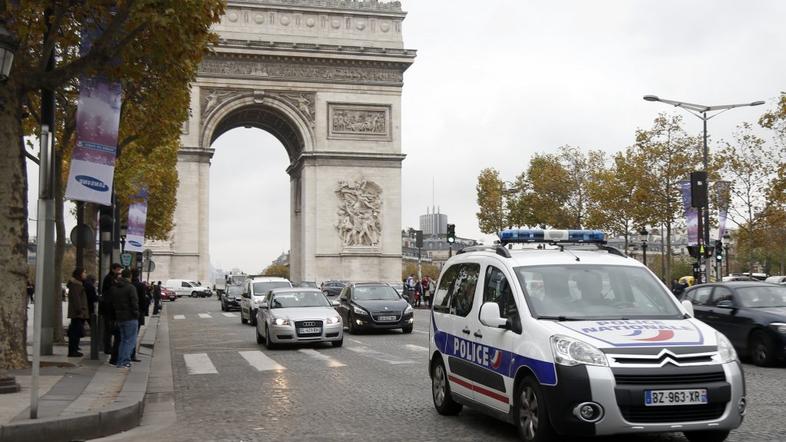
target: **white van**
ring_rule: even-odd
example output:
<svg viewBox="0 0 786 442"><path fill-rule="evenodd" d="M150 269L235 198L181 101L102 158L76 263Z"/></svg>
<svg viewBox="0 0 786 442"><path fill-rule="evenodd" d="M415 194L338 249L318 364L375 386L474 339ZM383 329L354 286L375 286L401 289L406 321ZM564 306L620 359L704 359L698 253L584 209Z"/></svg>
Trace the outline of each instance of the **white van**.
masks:
<svg viewBox="0 0 786 442"><path fill-rule="evenodd" d="M244 283L244 288L241 301L241 322L244 324L256 325L258 309L264 298L270 290L277 288L291 288L292 284L289 280L278 277L271 277L258 276L250 277Z"/></svg>
<svg viewBox="0 0 786 442"><path fill-rule="evenodd" d="M165 282L164 286L169 289L175 292L177 297L187 296L194 297L210 297L212 294L210 288L198 285L197 282L183 279L170 279Z"/></svg>
<svg viewBox="0 0 786 442"><path fill-rule="evenodd" d="M582 436L655 433L681 431L692 442L724 441L731 430L740 427L746 408L745 387L742 366L729 340L712 328L692 317L692 304L680 304L648 268L605 244L602 231L551 231L518 229L500 232L501 244L539 243L537 248L511 250L503 246L466 248L445 263L434 298L430 332L430 373L434 406L441 415L455 415L466 405L516 425L523 440L531 442L556 441L562 436Z"/></svg>

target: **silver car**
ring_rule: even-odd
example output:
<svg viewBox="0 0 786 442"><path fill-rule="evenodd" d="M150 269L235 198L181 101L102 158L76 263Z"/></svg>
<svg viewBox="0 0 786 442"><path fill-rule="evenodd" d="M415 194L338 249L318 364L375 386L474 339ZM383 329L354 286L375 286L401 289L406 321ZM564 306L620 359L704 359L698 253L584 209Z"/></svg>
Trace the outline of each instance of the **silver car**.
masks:
<svg viewBox="0 0 786 442"><path fill-rule="evenodd" d="M279 344L290 343L319 342L329 342L335 347L343 346L343 323L332 302L318 289L304 288L280 288L271 290L260 304L257 315L256 328L257 344L265 344L267 348L273 348Z"/></svg>

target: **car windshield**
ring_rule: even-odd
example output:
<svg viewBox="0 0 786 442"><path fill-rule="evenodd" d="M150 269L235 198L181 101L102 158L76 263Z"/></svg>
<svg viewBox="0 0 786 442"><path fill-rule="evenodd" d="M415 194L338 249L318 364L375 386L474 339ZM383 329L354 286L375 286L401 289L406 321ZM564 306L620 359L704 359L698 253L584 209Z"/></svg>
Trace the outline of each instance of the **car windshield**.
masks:
<svg viewBox="0 0 786 442"><path fill-rule="evenodd" d="M531 266L515 268L516 274L524 291L533 316L542 318L572 320L655 319L680 319L682 314L670 295L653 276L643 268L627 266L564 265L551 265L547 266Z"/></svg>
<svg viewBox="0 0 786 442"><path fill-rule="evenodd" d="M257 282L253 283L253 292L255 296L262 296L271 290L277 288L286 288L291 286L288 282L284 281L275 281L271 282Z"/></svg>
<svg viewBox="0 0 786 442"><path fill-rule="evenodd" d="M227 293L231 295L241 295L243 291L242 287L238 286L229 286L227 289Z"/></svg>
<svg viewBox="0 0 786 442"><path fill-rule="evenodd" d="M786 307L786 287L770 286L755 286L751 287L742 287L736 289L740 304L744 307L758 308L779 307Z"/></svg>
<svg viewBox="0 0 786 442"><path fill-rule="evenodd" d="M387 285L383 286L355 286L353 293L353 298L357 300L396 300L400 298L397 292L392 288Z"/></svg>
<svg viewBox="0 0 786 442"><path fill-rule="evenodd" d="M286 308L321 307L330 307L330 304L322 293L309 291L310 292L289 292L277 294L273 294L271 304L271 308Z"/></svg>

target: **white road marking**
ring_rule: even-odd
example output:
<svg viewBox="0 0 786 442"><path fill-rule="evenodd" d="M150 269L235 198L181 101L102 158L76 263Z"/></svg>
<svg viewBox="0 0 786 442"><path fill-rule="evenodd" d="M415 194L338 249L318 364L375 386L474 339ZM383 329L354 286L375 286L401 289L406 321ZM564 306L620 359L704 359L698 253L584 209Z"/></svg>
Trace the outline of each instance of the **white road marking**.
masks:
<svg viewBox="0 0 786 442"><path fill-rule="evenodd" d="M236 318L238 314L229 312L227 313L222 313L225 317Z"/></svg>
<svg viewBox="0 0 786 442"><path fill-rule="evenodd" d="M354 339L348 338L349 341L360 344L364 344L364 342Z"/></svg>
<svg viewBox="0 0 786 442"><path fill-rule="evenodd" d="M426 347L421 346L417 345L409 344L407 344L403 346L411 350L418 351L426 351L426 353L429 349Z"/></svg>
<svg viewBox="0 0 786 442"><path fill-rule="evenodd" d="M215 367L206 353L198 353L194 354L185 354L183 355L188 374L216 374L218 373Z"/></svg>
<svg viewBox="0 0 786 442"><path fill-rule="evenodd" d="M311 349L300 349L299 352L303 353L316 359L324 361L328 367L334 368L347 366L346 365L334 359L315 350Z"/></svg>
<svg viewBox="0 0 786 442"><path fill-rule="evenodd" d="M279 364L260 351L240 351L239 354L253 367L260 371L279 370L283 370L286 368Z"/></svg>
<svg viewBox="0 0 786 442"><path fill-rule="evenodd" d="M345 347L349 350L354 352L359 353L374 359L394 365L409 364L413 364L417 362L405 359L403 360L391 355L373 350L366 347L360 346L362 347Z"/></svg>
<svg viewBox="0 0 786 442"><path fill-rule="evenodd" d="M181 320L185 319L185 315L175 315L172 317L176 320Z"/></svg>
<svg viewBox="0 0 786 442"><path fill-rule="evenodd" d="M213 317L209 314L205 313L200 313L197 315L201 318L206 319L211 318Z"/></svg>
<svg viewBox="0 0 786 442"><path fill-rule="evenodd" d="M429 334L429 332L428 331L414 330L413 331L414 333L423 334Z"/></svg>

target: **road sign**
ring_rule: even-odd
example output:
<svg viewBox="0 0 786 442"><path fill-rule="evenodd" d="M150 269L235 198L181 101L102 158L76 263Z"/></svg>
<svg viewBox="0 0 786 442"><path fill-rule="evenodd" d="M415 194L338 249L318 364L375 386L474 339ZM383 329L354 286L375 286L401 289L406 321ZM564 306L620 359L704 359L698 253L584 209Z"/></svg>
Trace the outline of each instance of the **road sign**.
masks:
<svg viewBox="0 0 786 442"><path fill-rule="evenodd" d="M132 259L132 254L128 252L125 252L120 255L121 266L125 267L129 267L131 265Z"/></svg>
<svg viewBox="0 0 786 442"><path fill-rule="evenodd" d="M96 236L92 229L87 225L82 224L74 227L71 231L69 236L72 244L76 246L87 247L92 243L94 243Z"/></svg>
<svg viewBox="0 0 786 442"><path fill-rule="evenodd" d="M144 261L145 260L150 260L150 259L152 256L152 250L148 248L149 249L145 249L142 253Z"/></svg>
<svg viewBox="0 0 786 442"><path fill-rule="evenodd" d="M143 271L147 273L149 273L155 271L156 265L155 267L155 262L151 260L145 260L143 266Z"/></svg>

